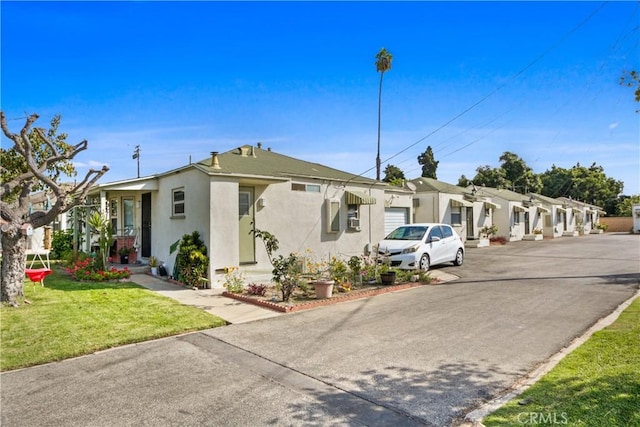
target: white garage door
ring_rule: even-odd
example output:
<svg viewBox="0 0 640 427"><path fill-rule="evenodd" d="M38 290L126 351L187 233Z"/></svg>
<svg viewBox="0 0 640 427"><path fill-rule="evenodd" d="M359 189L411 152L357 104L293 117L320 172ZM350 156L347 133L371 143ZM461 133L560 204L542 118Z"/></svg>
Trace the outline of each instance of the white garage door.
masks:
<svg viewBox="0 0 640 427"><path fill-rule="evenodd" d="M408 208L403 208L394 207L390 208L385 208L385 218L384 222L385 230L385 236L398 227L404 225L408 223Z"/></svg>

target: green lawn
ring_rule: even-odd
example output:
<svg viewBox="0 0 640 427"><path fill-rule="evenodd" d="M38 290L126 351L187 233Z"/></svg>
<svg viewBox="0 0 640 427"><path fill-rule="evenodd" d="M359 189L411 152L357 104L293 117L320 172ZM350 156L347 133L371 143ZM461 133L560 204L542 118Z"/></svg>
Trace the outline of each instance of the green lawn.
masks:
<svg viewBox="0 0 640 427"><path fill-rule="evenodd" d="M612 325L596 333L577 349L568 355L553 369L539 381L517 398L485 418L482 422L487 426L547 425L586 426L640 426L640 299L636 299L620 316Z"/></svg>
<svg viewBox="0 0 640 427"><path fill-rule="evenodd" d="M17 309L4 305L0 308L0 370L5 371L60 360L126 344L224 325L225 321L196 308L186 306L130 282L122 283L74 282L64 273L55 272L45 279L45 288L25 280L24 287L25 297L32 304L21 304Z"/></svg>

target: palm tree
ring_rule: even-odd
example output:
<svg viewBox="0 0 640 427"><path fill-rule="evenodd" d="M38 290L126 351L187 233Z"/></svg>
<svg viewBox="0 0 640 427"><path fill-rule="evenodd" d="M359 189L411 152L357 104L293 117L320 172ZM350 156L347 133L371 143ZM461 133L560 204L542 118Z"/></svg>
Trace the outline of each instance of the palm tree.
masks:
<svg viewBox="0 0 640 427"><path fill-rule="evenodd" d="M379 92L378 113L378 129L376 167L376 178L379 182L380 178L381 161L380 156L380 128L381 106L381 97L383 76L385 72L391 69L391 62L393 58L390 52L389 52L383 47L376 56L376 63L375 63L377 71L381 73L380 76Z"/></svg>

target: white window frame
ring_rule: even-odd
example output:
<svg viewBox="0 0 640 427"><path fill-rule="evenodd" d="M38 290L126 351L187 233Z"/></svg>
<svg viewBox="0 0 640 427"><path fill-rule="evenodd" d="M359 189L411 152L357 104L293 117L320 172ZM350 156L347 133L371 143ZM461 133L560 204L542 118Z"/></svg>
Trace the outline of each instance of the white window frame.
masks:
<svg viewBox="0 0 640 427"><path fill-rule="evenodd" d="M451 225L462 225L462 206L452 206L451 209ZM457 221L453 218L458 217Z"/></svg>
<svg viewBox="0 0 640 427"><path fill-rule="evenodd" d="M172 189L172 197L171 195L172 203L172 217L177 218L181 218L185 217L186 212L185 205L186 193L183 187ZM176 200L176 194L182 193L182 200ZM181 206L182 208L182 212L176 212L180 209L176 209Z"/></svg>

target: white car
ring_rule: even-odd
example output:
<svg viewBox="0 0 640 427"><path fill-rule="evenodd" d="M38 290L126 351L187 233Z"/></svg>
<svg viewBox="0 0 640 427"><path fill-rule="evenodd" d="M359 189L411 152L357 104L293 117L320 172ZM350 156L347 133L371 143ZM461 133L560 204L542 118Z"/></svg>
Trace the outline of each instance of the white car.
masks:
<svg viewBox="0 0 640 427"><path fill-rule="evenodd" d="M388 256L392 267L409 270L420 270L427 271L433 265L451 262L457 266L462 265L464 257L464 243L461 238L450 225L437 223L418 223L416 224L409 224L399 227L386 236L377 246L378 255L382 257Z"/></svg>

